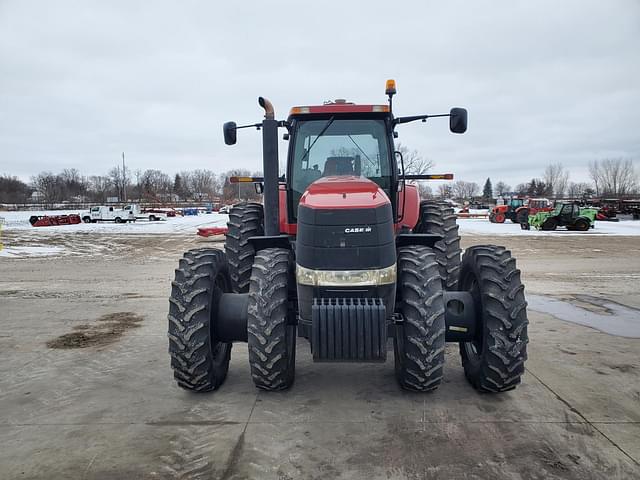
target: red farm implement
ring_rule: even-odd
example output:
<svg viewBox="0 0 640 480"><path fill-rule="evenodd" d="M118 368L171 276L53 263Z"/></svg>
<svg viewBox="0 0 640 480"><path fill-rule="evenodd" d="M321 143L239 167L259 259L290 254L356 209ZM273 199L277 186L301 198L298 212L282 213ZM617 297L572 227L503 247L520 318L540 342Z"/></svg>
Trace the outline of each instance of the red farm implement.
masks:
<svg viewBox="0 0 640 480"><path fill-rule="evenodd" d="M72 214L70 215L60 215L46 216L48 215L40 216L34 215L30 217L29 221L32 226L37 227L49 226L72 225L81 223L81 217L77 214Z"/></svg>

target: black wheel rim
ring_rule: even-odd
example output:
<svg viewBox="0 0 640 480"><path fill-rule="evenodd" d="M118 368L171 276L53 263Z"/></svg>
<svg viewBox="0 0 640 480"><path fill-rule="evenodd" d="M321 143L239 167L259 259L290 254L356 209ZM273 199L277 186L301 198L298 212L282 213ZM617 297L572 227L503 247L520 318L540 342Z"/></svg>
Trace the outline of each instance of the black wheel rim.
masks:
<svg viewBox="0 0 640 480"><path fill-rule="evenodd" d="M482 319L476 330L476 336L472 342L463 342L463 347L468 358L474 364L479 362L483 353L484 337L484 324ZM482 312L481 297L478 281L476 277L473 273L469 272L465 279L466 280L462 288L471 294L474 301L476 312Z"/></svg>
<svg viewBox="0 0 640 480"><path fill-rule="evenodd" d="M215 316L217 313L219 300L222 294L231 290L227 280L224 275L218 274L214 280L211 303L210 320L211 327L209 328L210 336L210 348L214 362L216 367L223 364L226 360L231 344L222 342L216 340L214 328L215 326Z"/></svg>

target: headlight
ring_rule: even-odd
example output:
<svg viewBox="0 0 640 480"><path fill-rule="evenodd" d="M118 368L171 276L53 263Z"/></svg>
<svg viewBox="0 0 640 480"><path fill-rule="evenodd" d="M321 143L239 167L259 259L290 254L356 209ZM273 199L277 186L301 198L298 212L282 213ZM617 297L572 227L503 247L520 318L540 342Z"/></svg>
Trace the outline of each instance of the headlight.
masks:
<svg viewBox="0 0 640 480"><path fill-rule="evenodd" d="M397 276L396 264L382 269L361 270L330 271L309 269L298 265L296 267L296 277L299 284L315 286L332 286L336 287L363 286L375 286L395 283Z"/></svg>

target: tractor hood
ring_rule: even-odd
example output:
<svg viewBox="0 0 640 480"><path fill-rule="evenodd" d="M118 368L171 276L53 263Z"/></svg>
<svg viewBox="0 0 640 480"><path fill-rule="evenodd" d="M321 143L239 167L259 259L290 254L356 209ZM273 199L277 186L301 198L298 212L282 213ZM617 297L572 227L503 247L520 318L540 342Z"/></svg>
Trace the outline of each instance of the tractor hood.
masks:
<svg viewBox="0 0 640 480"><path fill-rule="evenodd" d="M315 209L376 209L390 203L388 196L376 183L364 177L356 176L330 176L321 178L310 184L300 200L300 207Z"/></svg>

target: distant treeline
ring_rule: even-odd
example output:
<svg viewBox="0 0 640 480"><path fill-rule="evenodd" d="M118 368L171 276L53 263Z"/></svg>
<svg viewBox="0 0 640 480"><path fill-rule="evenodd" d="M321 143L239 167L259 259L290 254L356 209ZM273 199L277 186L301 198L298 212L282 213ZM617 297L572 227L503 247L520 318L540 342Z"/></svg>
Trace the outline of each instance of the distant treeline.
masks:
<svg viewBox="0 0 640 480"><path fill-rule="evenodd" d="M256 191L253 184L230 184L228 178L232 176L261 176L260 172L238 169L217 174L210 170L200 169L180 172L172 176L156 169L130 171L117 165L105 175L85 176L75 169L65 169L58 173L44 171L32 177L30 183L25 183L16 177L8 175L0 176L0 203L9 204L38 203L44 205L60 204L64 202L79 203L104 203L111 198L119 202L136 201L151 203L171 203L191 201L231 204L240 200L260 200L260 195ZM592 182L569 182L570 172L560 163L548 164L540 177L512 187L501 180L494 184L487 178L482 189L477 183L463 180L438 185L435 192L424 182L420 184L420 196L454 199L462 201L483 200L489 202L497 197L512 195L557 198L580 198L603 197L615 198L640 194L640 184L632 160L619 158L596 161L589 163L589 175ZM431 170L434 165L430 160L423 159L416 151L409 151L405 146L400 146L404 159L406 173L423 174Z"/></svg>
<svg viewBox="0 0 640 480"><path fill-rule="evenodd" d="M238 200L256 200L260 198L252 184L230 184L228 178L232 176L260 176L261 172L252 172L242 169L237 169L218 174L206 169L183 171L171 176L159 170L153 169L132 172L119 166L111 169L107 175L84 176L76 169L65 169L58 173L44 171L32 177L30 183L25 183L15 176L7 175L0 176L0 203L11 204L39 203L45 205L59 204L64 202L77 203L104 203L109 199L117 198L117 202L138 201L157 203L171 203L187 201L233 203Z"/></svg>

